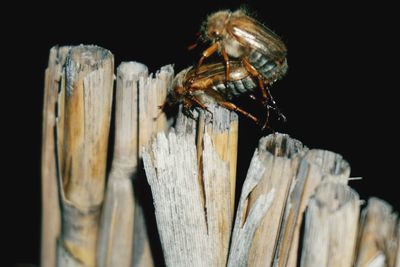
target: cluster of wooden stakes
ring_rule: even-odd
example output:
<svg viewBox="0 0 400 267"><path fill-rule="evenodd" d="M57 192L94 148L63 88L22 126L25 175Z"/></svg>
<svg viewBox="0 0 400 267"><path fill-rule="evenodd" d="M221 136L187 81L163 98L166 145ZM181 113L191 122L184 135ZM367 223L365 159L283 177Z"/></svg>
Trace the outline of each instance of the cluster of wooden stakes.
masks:
<svg viewBox="0 0 400 267"><path fill-rule="evenodd" d="M207 106L213 115L199 109L197 121L179 113L173 126L164 114L158 115L174 77L172 65L162 67L155 75L149 74L145 65L135 62L122 62L114 76L114 59L111 52L100 47L80 45L71 47L53 47L50 51L48 67L46 71L43 117L42 176L42 215L41 267L62 266L208 266L377 266L400 267L400 226L398 216L385 201L372 197L361 211L359 195L348 184L351 166L337 153L318 149L309 149L300 142L284 134L275 133L261 138L253 156L242 187L239 200L235 201L238 133L238 118L236 114L218 105ZM113 124L113 143L109 139L111 120ZM111 118L113 101L115 105L114 119ZM154 218L156 223L154 227L150 223ZM107 169L107 161L113 162Z"/></svg>

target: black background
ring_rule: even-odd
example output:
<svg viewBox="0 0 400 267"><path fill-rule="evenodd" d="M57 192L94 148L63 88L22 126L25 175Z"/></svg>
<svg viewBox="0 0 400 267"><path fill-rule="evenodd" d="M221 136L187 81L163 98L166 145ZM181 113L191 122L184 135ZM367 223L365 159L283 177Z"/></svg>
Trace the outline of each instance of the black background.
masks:
<svg viewBox="0 0 400 267"><path fill-rule="evenodd" d="M2 230L9 235L7 250L12 252L12 263L39 263L40 212L40 174L41 118L44 71L47 65L48 51L54 45L96 44L112 51L115 56L116 66L122 61L134 60L144 63L153 71L166 64L174 63L177 71L195 62L200 51L188 52L185 48L194 42L202 20L211 12L224 8L236 9L243 3L256 14L257 18L277 33L287 45L289 70L287 76L272 88L272 92L288 121L284 124L276 124L275 130L289 134L311 148L322 148L340 153L351 164L352 176L362 176L363 180L349 183L360 193L362 200L374 195L385 199L399 211L397 153L398 97L394 95L398 89L398 64L394 56L397 48L393 41L399 31L393 29L394 18L383 4L354 4L350 6L346 3L324 4L259 1L204 1L169 4L159 4L152 1L141 3L131 1L128 6L114 2L85 5L70 2L56 5L22 5L1 9L5 13L10 12L11 17L1 16L2 34L3 73L2 78L2 132L6 135L2 139L6 162L2 161L2 180L7 182L2 188L4 215L2 220L11 224ZM240 134L239 167L245 170L260 136L257 128L246 120L241 120Z"/></svg>

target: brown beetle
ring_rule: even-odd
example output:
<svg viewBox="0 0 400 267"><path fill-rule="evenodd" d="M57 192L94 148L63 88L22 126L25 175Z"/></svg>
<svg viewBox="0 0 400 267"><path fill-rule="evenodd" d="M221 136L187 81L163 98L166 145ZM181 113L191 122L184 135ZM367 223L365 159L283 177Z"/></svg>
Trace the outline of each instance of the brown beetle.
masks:
<svg viewBox="0 0 400 267"><path fill-rule="evenodd" d="M262 102L267 105L268 99L267 87L270 80L269 74L271 74L270 68L277 68L281 70L279 73L282 77L287 69L286 54L287 50L285 45L277 35L257 21L249 16L241 9L234 12L226 10L216 12L208 16L201 28L201 40L204 42L212 42L211 46L204 50L198 63L196 73L199 73L200 68L205 59L209 57L217 51L223 56L225 64L225 74L227 82L230 78L230 74L232 67L231 58L237 59L241 60L243 65L250 74L258 79L258 83L262 96Z"/></svg>
<svg viewBox="0 0 400 267"><path fill-rule="evenodd" d="M243 64L242 61L234 60L230 62L230 69L228 82L226 79L225 65L222 63L204 64L197 69L192 67L187 68L177 74L173 82L172 90L168 94L168 104L183 103L183 113L193 118L191 111L195 106L208 111L206 104L215 102L221 106L239 113L247 117L264 128L267 127L268 117L270 108L276 110L282 119L286 119L280 112L267 87L268 103L263 103L267 110L267 115L265 123L261 124L259 119L253 115L237 106L231 102L232 99L241 95L247 93L255 99L253 92L258 86L257 78L252 75ZM263 82L270 84L281 78L287 67L286 60L282 64L269 68L269 71L264 74L268 79L263 77Z"/></svg>

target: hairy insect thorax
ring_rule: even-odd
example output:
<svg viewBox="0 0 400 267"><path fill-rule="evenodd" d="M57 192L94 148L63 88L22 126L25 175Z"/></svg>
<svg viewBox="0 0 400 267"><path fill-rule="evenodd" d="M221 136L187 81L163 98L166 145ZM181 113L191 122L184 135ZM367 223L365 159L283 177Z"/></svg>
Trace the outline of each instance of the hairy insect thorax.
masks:
<svg viewBox="0 0 400 267"><path fill-rule="evenodd" d="M239 58L246 54L248 52L245 46L241 45L236 39L228 35L227 37L222 40L222 46L226 51L228 55L235 58Z"/></svg>

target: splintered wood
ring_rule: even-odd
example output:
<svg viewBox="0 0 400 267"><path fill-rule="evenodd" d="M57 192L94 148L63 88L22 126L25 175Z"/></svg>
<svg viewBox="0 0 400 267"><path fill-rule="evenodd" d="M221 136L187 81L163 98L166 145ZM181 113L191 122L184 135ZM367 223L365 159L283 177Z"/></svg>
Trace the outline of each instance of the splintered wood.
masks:
<svg viewBox="0 0 400 267"><path fill-rule="evenodd" d="M209 107L214 116L212 121L203 114L200 118L201 124L206 126L197 128L195 121L180 114L176 128L167 135L159 134L150 147L143 154L144 165L153 196L156 216L160 237L167 266L226 266L232 217L232 202L230 164L237 164L230 161L233 157L227 156L227 160L221 159L221 150L217 151L213 142L217 138L225 144L229 143L229 130L237 128L237 116L228 111L217 106ZM224 145L224 154L234 153L232 149L236 150L236 146ZM202 136L200 141L201 145L196 146L196 136ZM196 148L201 149L199 157Z"/></svg>
<svg viewBox="0 0 400 267"><path fill-rule="evenodd" d="M154 77L148 74L148 70L145 65L135 62L124 62L117 68L117 74L115 124L115 138L113 160L108 182L105 202L103 208L99 237L97 256L97 266L152 266L153 262L148 239L144 216L141 205L135 199L132 181L146 177L138 177L138 164L140 160L140 147L146 144L153 134L168 129L165 114L161 114L158 108L163 102L173 77L173 70L171 66L164 66ZM136 190L142 190L141 185L136 185Z"/></svg>
<svg viewBox="0 0 400 267"><path fill-rule="evenodd" d="M95 256L99 219L104 193L106 161L111 112L113 81L113 70L114 66L113 55L107 50L94 46L78 46L70 49L67 56L58 101L58 115L56 128L57 148L58 153L57 157L60 179L60 191L62 210L62 232L59 242L58 266L95 266Z"/></svg>
<svg viewBox="0 0 400 267"><path fill-rule="evenodd" d="M115 139L112 165L105 194L106 159L108 144L114 75L113 56L108 50L95 46L80 46L72 47L55 47L50 50L49 64L46 74L43 119L43 136L42 171L43 205L41 266L152 266L153 262L143 212L137 216L133 214L142 208L135 202L131 178L137 178L140 149L151 137L152 133L166 130L168 125L164 114L159 115L159 107L163 102L173 77L173 66L165 66L155 76L149 75L146 66L136 62L124 63L118 68L115 131ZM138 232L135 239L134 228ZM135 241L136 249L132 247ZM140 222L134 224L135 219Z"/></svg>
<svg viewBox="0 0 400 267"><path fill-rule="evenodd" d="M109 175L106 195L104 203L101 221L97 254L98 267L107 266L130 266L133 247L134 213L135 204L131 178L136 174L138 163L138 146L137 142L138 122L137 114L138 94L138 81L140 77L147 75L147 68L141 64L132 62L121 64L117 70L115 121L115 137L112 167Z"/></svg>
<svg viewBox="0 0 400 267"><path fill-rule="evenodd" d="M347 186L339 183L324 183L317 187L315 195L311 198L306 216L305 225L305 230L301 262L301 266L351 266L353 261L356 242L359 210L359 198L355 191L351 189Z"/></svg>
<svg viewBox="0 0 400 267"><path fill-rule="evenodd" d="M231 235L227 261L223 261L226 249L216 246L209 227L211 222L221 221L228 216L225 209L219 211L221 216L215 217L214 209L209 209L210 205L223 207L226 202L226 186L227 174L223 174L226 167L221 158L208 155L217 155L214 142L210 142L207 132L196 132L194 121L182 117L175 130L167 136L159 135L144 155L144 164L155 201L155 211L167 266L297 266L299 246L302 246L301 259L301 266L353 266L357 253L357 249L362 247L357 242L360 206L358 194L348 186L350 166L341 156L329 151L305 148L300 142L282 134L274 134L261 139L250 165L242 190ZM393 266L398 248L398 239L395 226L398 220L393 216L390 231L394 236L381 248L390 248L390 252L386 251L374 254L384 253L387 264L378 266ZM219 175L215 176L214 186L219 186L220 199L215 198L206 192L212 189L206 187L210 170L216 167L206 165L206 157L213 159L214 165L219 165ZM300 229L306 209L305 231L302 244L300 244ZM202 145L195 148L195 133L202 138ZM226 236L220 231L220 241ZM198 157L200 148L202 157ZM382 221L391 221L386 218Z"/></svg>
<svg viewBox="0 0 400 267"><path fill-rule="evenodd" d="M376 198L369 198L368 204L361 217L358 254L355 266L359 267L388 266L394 266L398 267L400 265L399 244L399 231L398 214L392 212L392 208L388 203ZM397 258L397 266L396 263L396 256Z"/></svg>
<svg viewBox="0 0 400 267"><path fill-rule="evenodd" d="M60 234L61 216L59 202L59 195L57 181L56 158L54 154L56 145L54 135L54 130L56 123L56 115L55 111L59 87L61 82L63 66L70 47L53 47L50 51L48 66L45 73L45 80L43 116L42 163L41 167L42 181L42 202L41 259L41 267L51 267L56 265L56 255L57 239Z"/></svg>
<svg viewBox="0 0 400 267"><path fill-rule="evenodd" d="M195 119L187 118L180 110L174 125L159 108L165 102L167 91L171 89L174 72L172 65L162 67L155 75L149 74L146 66L137 62L123 62L116 71L115 120L114 128L110 125L113 95L114 69L113 55L108 50L95 46L80 46L71 47L55 47L50 50L49 62L45 77L42 155L42 225L41 266L130 267L165 266L176 267L196 266L239 267L245 266L304 267L344 266L369 267L400 267L400 226L398 215L388 203L376 198L369 199L366 207L361 212L359 195L347 185L350 180L350 164L338 154L325 150L309 149L300 142L285 134L275 133L261 138L252 159L240 193L235 192L239 125L237 114L212 103L208 104L209 111L194 110ZM115 131L110 172L106 173L110 126Z"/></svg>

